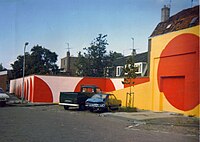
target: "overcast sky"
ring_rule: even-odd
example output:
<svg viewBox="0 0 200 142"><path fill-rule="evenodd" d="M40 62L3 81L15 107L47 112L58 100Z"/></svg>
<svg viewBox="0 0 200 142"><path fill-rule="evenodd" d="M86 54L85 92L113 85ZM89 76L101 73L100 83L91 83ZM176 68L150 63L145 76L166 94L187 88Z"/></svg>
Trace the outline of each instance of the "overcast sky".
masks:
<svg viewBox="0 0 200 142"><path fill-rule="evenodd" d="M0 0L0 26L1 30L0 35L0 63L2 63L5 68L11 69L10 64L14 62L18 56L23 54L24 43L28 41L29 43L26 51L30 52L30 49L35 45L40 45L58 54L58 64L60 67L60 59L66 56L67 49L67 43L69 43L71 55L77 56L78 51L83 51L83 47L88 47L94 38L98 36L99 33L108 35L107 39L109 44L106 51L110 51L110 50L122 53L128 56L131 52L130 48L133 46L131 37L134 37L134 46L138 53L147 51L148 39L156 26L160 22L161 16L161 8L165 5L169 4L170 0ZM171 15L173 15L182 10L191 7L191 0L171 0ZM193 6L198 4L198 0L193 0Z"/></svg>

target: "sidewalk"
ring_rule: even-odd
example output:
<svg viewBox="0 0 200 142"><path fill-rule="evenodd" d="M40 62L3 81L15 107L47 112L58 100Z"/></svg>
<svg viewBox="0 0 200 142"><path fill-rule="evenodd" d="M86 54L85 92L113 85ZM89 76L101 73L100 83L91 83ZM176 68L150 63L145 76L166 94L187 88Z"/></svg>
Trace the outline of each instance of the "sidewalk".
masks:
<svg viewBox="0 0 200 142"><path fill-rule="evenodd" d="M160 112L146 111L142 111L140 112L122 112L108 113L104 113L105 116L110 116L121 117L126 119L139 120L137 121L141 120L139 121L145 120L159 118L165 118L176 117L174 116L179 117L183 117L183 115L170 112Z"/></svg>
<svg viewBox="0 0 200 142"><path fill-rule="evenodd" d="M129 130L138 131L142 130L151 131L158 133L178 133L182 135L186 135L199 138L200 132L199 125L200 119L195 117L190 117L175 113L169 112L161 112L145 111L142 111L138 112L123 112L105 113L99 114L103 117L107 117L109 118L118 119L124 121L128 124L126 128L125 129Z"/></svg>
<svg viewBox="0 0 200 142"><path fill-rule="evenodd" d="M134 124L140 124L163 125L171 125L176 126L193 127L199 127L199 124L200 118L184 116L184 115L171 112L160 112L146 111L143 111L139 112L116 112L112 113L110 112L106 113L102 113L101 115L107 117L114 117L120 119L129 121L133 123Z"/></svg>

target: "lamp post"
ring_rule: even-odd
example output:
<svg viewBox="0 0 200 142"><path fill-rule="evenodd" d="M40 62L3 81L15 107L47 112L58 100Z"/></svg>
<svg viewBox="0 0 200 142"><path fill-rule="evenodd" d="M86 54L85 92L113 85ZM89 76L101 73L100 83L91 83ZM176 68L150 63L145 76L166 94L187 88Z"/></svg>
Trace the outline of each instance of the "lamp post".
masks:
<svg viewBox="0 0 200 142"><path fill-rule="evenodd" d="M22 89L22 102L20 103L23 103L24 99L24 82L25 68L25 54L26 46L30 43L26 42L25 43L24 50L24 54L23 67L23 76Z"/></svg>

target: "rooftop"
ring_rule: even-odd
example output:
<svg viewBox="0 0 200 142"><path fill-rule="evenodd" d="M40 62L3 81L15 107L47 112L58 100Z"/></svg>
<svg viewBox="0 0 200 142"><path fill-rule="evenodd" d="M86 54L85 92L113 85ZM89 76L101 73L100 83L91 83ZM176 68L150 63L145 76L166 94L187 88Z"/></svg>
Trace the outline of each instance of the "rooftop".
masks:
<svg viewBox="0 0 200 142"><path fill-rule="evenodd" d="M176 14L172 16L167 20L164 22L160 22L157 26L153 32L150 37L156 36L158 35L165 34L171 32L180 30L195 26L199 25L199 5L192 8L186 9L185 9Z"/></svg>
<svg viewBox="0 0 200 142"><path fill-rule="evenodd" d="M134 57L134 59L135 63L142 62L147 62L148 54L148 52L143 52L145 53L136 54ZM117 66L124 66L125 65L127 60L131 55L127 56L126 56L118 58L114 61L114 65Z"/></svg>

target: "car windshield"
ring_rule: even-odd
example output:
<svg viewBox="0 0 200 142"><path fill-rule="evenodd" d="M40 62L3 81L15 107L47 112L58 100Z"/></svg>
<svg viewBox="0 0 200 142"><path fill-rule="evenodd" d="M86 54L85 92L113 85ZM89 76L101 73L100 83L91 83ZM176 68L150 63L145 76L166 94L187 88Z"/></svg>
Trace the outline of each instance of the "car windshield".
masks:
<svg viewBox="0 0 200 142"><path fill-rule="evenodd" d="M107 94L96 94L91 97L94 98L105 99L107 96Z"/></svg>
<svg viewBox="0 0 200 142"><path fill-rule="evenodd" d="M3 89L1 87L0 89L0 93L4 93Z"/></svg>

